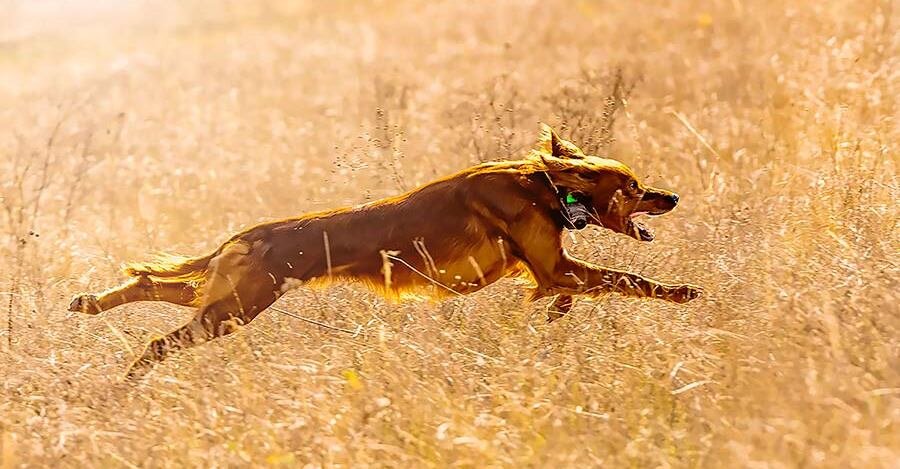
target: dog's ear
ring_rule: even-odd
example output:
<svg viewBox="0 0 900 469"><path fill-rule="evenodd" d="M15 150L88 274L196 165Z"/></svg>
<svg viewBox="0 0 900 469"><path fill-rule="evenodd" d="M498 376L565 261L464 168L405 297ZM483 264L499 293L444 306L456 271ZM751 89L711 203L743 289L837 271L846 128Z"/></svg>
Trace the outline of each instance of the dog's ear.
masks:
<svg viewBox="0 0 900 469"><path fill-rule="evenodd" d="M545 123L540 123L540 133L538 141L538 151L545 153L558 158L567 158L580 159L586 157L582 150L572 143L559 137L553 129Z"/></svg>

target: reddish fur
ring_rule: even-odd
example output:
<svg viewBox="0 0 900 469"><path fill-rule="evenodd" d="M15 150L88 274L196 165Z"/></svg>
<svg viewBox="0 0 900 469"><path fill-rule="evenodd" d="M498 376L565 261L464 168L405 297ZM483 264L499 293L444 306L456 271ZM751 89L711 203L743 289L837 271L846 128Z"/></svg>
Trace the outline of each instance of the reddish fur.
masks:
<svg viewBox="0 0 900 469"><path fill-rule="evenodd" d="M560 204L554 186L591 194L598 224L616 231L636 236L628 216L635 211L662 213L674 207L673 193L642 186L635 193L629 184L636 179L629 169L617 161L585 156L580 150L545 127L538 150L525 160L480 164L404 194L360 206L307 214L298 217L259 224L239 233L214 252L199 258L164 258L154 262L128 265L126 272L137 279L97 296L82 295L73 300L71 309L94 314L128 301L159 300L200 307L195 320L165 337L154 340L132 369L135 376L176 348L201 342L231 332L236 324L249 322L282 295L287 279L317 283L341 280L357 280L393 297L412 291L436 296L477 291L503 277L526 270L536 283L532 299L560 295L554 302L550 320L562 316L571 305L571 294L597 295L610 291L682 302L695 298L700 291L691 285L664 285L629 273L600 268L568 256L561 246Z"/></svg>

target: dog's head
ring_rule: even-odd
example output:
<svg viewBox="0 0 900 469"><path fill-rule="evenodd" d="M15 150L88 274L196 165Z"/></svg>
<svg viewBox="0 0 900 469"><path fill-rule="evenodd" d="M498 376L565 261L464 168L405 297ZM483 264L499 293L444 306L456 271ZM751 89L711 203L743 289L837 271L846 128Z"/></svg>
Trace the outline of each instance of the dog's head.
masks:
<svg viewBox="0 0 900 469"><path fill-rule="evenodd" d="M572 193L587 206L592 215L591 223L634 238L643 241L653 241L653 232L635 219L642 215L656 216L669 212L676 206L679 199L678 195L672 192L643 185L629 167L617 160L586 155L574 144L560 138L547 124L542 124L538 147L531 156L543 164L546 176L559 190Z"/></svg>

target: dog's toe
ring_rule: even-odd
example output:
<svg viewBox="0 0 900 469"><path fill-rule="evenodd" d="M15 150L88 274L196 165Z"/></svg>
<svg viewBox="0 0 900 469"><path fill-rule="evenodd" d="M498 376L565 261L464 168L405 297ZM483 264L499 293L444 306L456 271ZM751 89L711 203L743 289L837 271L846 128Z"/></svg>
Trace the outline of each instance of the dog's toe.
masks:
<svg viewBox="0 0 900 469"><path fill-rule="evenodd" d="M680 303L685 303L699 298L703 296L703 292L702 288L692 285L689 284L681 286L677 299L675 300Z"/></svg>
<svg viewBox="0 0 900 469"><path fill-rule="evenodd" d="M136 361L130 365L124 376L124 381L135 381L140 379L144 376L150 371L151 367L147 363L140 361Z"/></svg>
<svg viewBox="0 0 900 469"><path fill-rule="evenodd" d="M125 381L134 381L143 378L147 373L151 371L154 365L158 360L154 359L157 353L154 349L154 343L151 342L140 357L133 361L128 368L124 377Z"/></svg>
<svg viewBox="0 0 900 469"><path fill-rule="evenodd" d="M73 312L77 312L94 315L99 313L101 310L98 300L95 295L86 294L82 294L75 297L70 303L68 310Z"/></svg>

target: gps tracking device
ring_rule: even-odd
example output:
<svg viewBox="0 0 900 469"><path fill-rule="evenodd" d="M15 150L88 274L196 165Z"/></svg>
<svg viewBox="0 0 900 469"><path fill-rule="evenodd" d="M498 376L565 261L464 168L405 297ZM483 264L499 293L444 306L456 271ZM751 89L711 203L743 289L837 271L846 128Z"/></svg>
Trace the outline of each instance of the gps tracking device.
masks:
<svg viewBox="0 0 900 469"><path fill-rule="evenodd" d="M591 215L583 202L578 197L577 193L568 192L560 199L562 207L561 212L565 228L570 229L581 230L587 226Z"/></svg>

